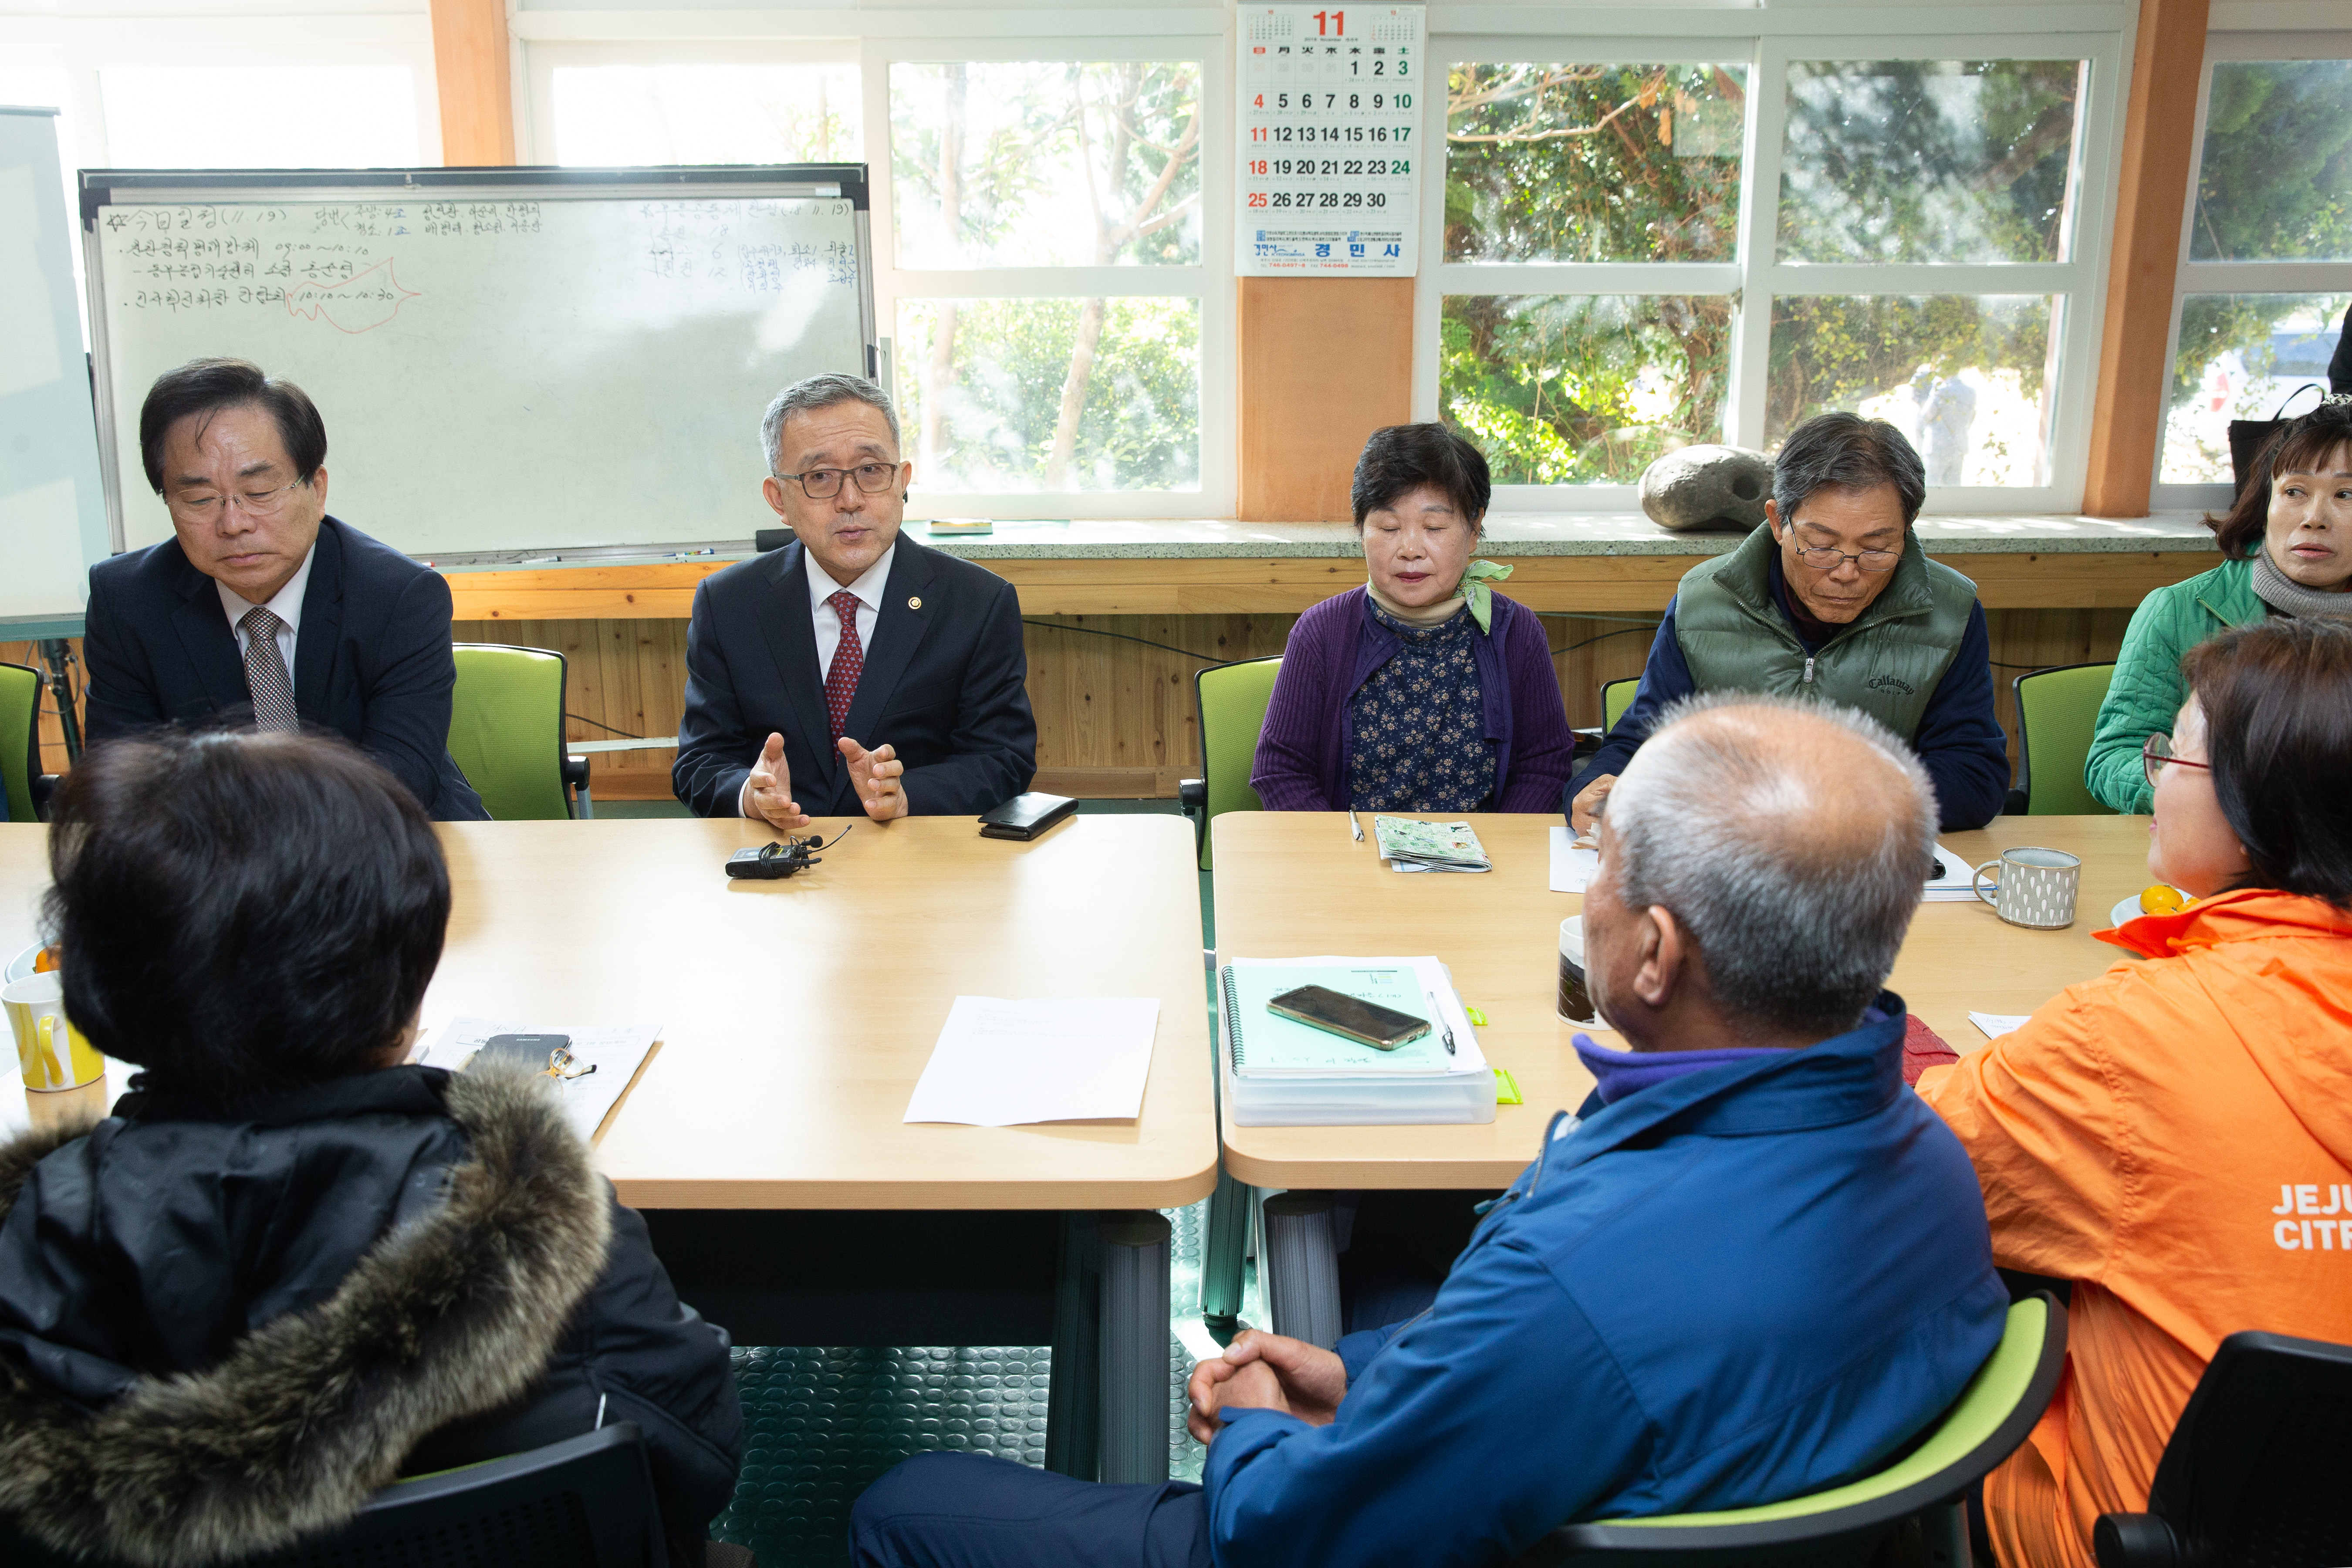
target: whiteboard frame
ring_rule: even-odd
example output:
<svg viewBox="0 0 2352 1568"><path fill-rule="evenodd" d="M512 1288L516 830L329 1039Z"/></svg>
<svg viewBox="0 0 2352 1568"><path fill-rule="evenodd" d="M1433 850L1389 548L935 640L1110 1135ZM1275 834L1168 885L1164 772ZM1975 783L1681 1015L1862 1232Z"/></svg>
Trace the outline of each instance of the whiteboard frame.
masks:
<svg viewBox="0 0 2352 1568"><path fill-rule="evenodd" d="M119 555L126 550L125 501L121 484L120 443L136 433L117 430L98 223L108 206L276 200L383 200L384 194L462 193L465 199L607 200L634 201L690 194L734 198L847 198L853 203L858 246L858 289L866 376L881 379L883 348L877 337L868 164L845 163L826 164L592 167L512 166L363 170L83 170L79 175L79 212L100 462L111 551ZM675 541L618 547L629 552L658 553L677 548Z"/></svg>

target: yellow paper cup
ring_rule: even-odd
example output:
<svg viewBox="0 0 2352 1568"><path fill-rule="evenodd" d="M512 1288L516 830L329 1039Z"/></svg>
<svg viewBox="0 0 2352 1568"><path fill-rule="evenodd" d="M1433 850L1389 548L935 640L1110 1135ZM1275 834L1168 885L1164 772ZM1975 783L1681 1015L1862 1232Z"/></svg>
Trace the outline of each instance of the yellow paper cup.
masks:
<svg viewBox="0 0 2352 1568"><path fill-rule="evenodd" d="M50 1092L76 1089L104 1077L104 1057L68 1023L61 1005L61 976L53 972L32 975L0 987L0 1008L5 1008L16 1045L24 1085L30 1091Z"/></svg>

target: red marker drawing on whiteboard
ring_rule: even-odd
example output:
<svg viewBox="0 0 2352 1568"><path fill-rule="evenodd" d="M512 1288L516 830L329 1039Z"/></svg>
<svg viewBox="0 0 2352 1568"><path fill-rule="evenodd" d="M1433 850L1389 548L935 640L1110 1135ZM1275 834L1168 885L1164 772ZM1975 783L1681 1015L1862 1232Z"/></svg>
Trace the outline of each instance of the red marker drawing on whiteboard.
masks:
<svg viewBox="0 0 2352 1568"><path fill-rule="evenodd" d="M391 321L404 301L422 293L399 285L394 274L394 259L389 258L352 277L332 284L305 283L286 289L285 300L289 314L324 321L349 335L368 331Z"/></svg>

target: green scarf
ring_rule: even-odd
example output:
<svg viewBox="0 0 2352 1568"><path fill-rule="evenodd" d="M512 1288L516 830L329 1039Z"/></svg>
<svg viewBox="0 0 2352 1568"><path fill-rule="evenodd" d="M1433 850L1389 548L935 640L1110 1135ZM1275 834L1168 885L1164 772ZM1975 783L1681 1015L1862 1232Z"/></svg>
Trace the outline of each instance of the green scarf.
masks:
<svg viewBox="0 0 2352 1568"><path fill-rule="evenodd" d="M1467 602L1470 612L1482 632L1491 632L1492 592L1487 584L1489 580L1497 581L1507 579L1514 570L1513 566L1474 558L1467 567L1454 595Z"/></svg>

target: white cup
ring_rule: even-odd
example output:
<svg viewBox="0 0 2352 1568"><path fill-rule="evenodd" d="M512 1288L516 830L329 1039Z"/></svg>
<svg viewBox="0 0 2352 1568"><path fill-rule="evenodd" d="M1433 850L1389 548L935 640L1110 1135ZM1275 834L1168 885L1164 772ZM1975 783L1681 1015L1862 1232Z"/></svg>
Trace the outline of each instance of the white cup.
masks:
<svg viewBox="0 0 2352 1568"><path fill-rule="evenodd" d="M2004 851L1999 858L1975 867L1971 888L2004 921L2031 929L2063 929L2074 922L2083 865L2079 858L2065 852L2036 847L2018 847ZM1998 869L1998 878L1989 897L1984 881L1988 869Z"/></svg>

